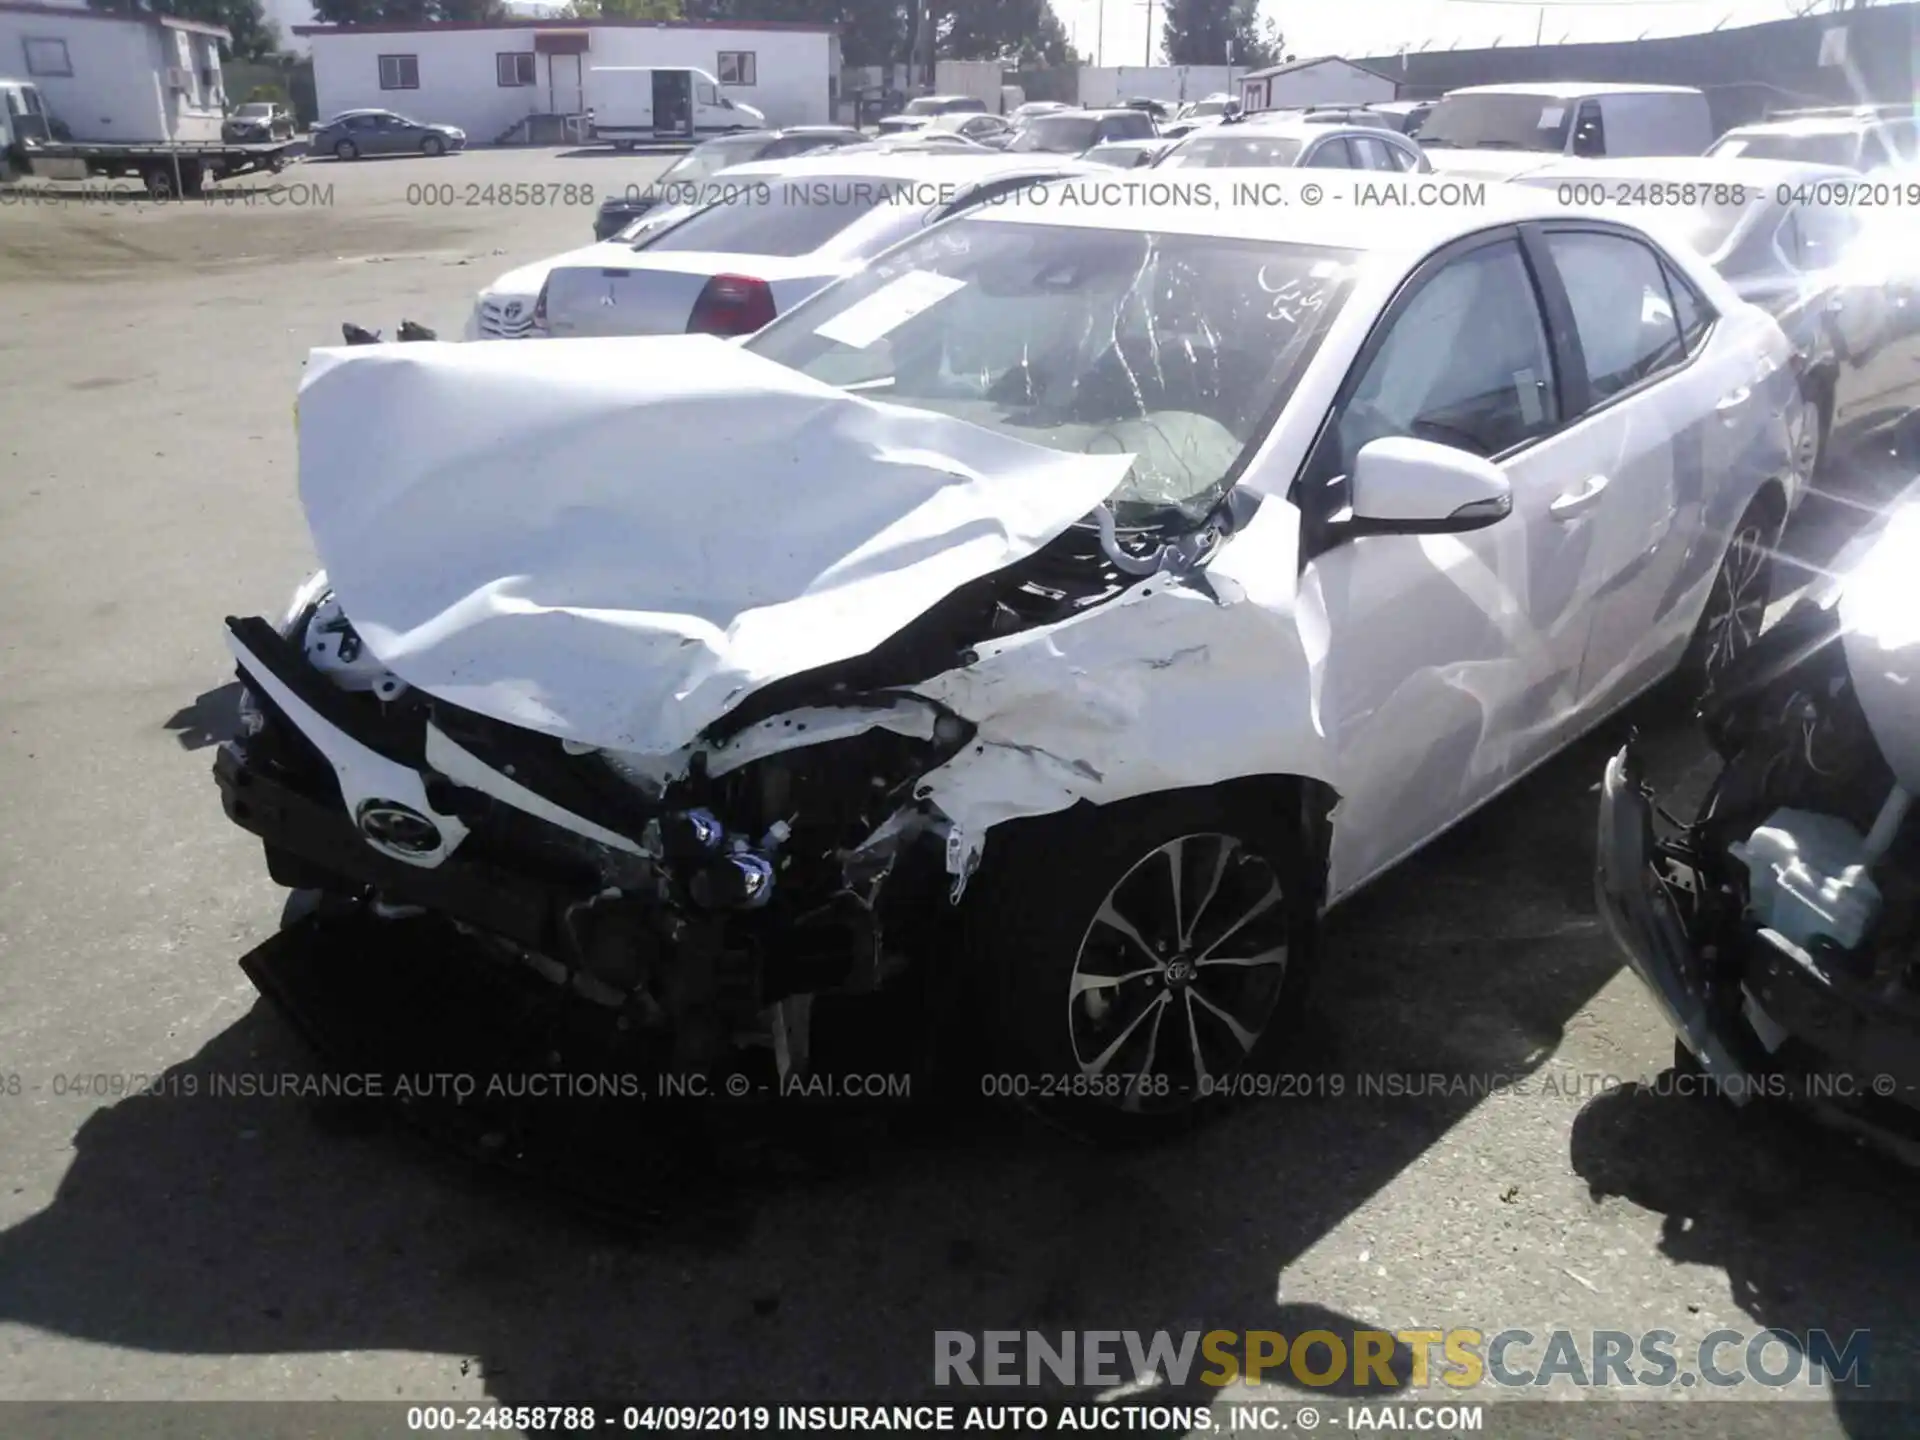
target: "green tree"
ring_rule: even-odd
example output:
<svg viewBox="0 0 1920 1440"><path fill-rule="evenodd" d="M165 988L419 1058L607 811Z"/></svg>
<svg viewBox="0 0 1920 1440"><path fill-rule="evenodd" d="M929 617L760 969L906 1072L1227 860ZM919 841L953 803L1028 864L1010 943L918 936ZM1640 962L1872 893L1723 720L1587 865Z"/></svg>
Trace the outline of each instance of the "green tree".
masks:
<svg viewBox="0 0 1920 1440"><path fill-rule="evenodd" d="M221 26L233 37L223 48L226 57L250 60L264 60L276 55L281 50L281 37L277 26L267 20L259 0L153 0L147 4L136 0L89 0L90 8L109 12L158 14Z"/></svg>
<svg viewBox="0 0 1920 1440"><path fill-rule="evenodd" d="M1047 0L934 0L938 57L959 60L999 60L1011 66L1065 65L1074 60L1066 29Z"/></svg>
<svg viewBox="0 0 1920 1440"><path fill-rule="evenodd" d="M1238 68L1260 68L1281 62L1284 39L1275 22L1259 17L1259 0L1169 0L1163 31L1163 43L1168 63L1179 65L1232 65Z"/></svg>
<svg viewBox="0 0 1920 1440"><path fill-rule="evenodd" d="M1278 24L1270 18L1262 19L1259 14L1259 0L1233 0L1230 59L1228 63L1240 68L1261 69L1281 63L1284 57L1284 36Z"/></svg>
<svg viewBox="0 0 1920 1440"><path fill-rule="evenodd" d="M673 21L683 19L685 14L681 0L570 0L561 13L568 19L624 18L660 21Z"/></svg>
<svg viewBox="0 0 1920 1440"><path fill-rule="evenodd" d="M314 0L315 17L320 23L342 25L381 23L424 24L438 21L483 22L505 18L508 13L502 0Z"/></svg>

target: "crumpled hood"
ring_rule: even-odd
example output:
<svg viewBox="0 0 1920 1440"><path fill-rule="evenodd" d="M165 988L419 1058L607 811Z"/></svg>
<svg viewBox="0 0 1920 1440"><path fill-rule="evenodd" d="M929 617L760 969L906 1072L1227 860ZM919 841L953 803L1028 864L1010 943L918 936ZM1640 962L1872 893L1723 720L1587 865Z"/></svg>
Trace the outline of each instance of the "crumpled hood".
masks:
<svg viewBox="0 0 1920 1440"><path fill-rule="evenodd" d="M1131 455L1067 455L932 413L877 403L814 381L712 336L560 340L536 346L421 344L315 350L299 398L300 487L315 546L342 606L371 651L410 685L502 721L586 744L659 755L676 750L762 685L869 651L958 587L1029 556L1097 507L1127 475Z"/></svg>

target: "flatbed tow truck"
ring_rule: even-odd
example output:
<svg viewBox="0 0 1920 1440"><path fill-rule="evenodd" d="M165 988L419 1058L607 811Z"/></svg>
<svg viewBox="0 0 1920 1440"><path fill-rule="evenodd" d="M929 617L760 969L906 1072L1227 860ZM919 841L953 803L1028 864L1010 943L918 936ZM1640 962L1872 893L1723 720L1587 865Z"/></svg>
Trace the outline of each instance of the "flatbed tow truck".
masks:
<svg viewBox="0 0 1920 1440"><path fill-rule="evenodd" d="M32 83L0 79L0 184L30 176L55 181L83 181L94 178L139 178L154 199L199 196L210 183L232 176L258 172L277 173L285 167L301 142L296 140L243 143L200 141L105 142L69 139L51 116Z"/></svg>
<svg viewBox="0 0 1920 1440"><path fill-rule="evenodd" d="M139 178L153 199L199 196L213 181L247 173L277 173L286 167L297 141L255 143L177 142L111 144L94 142L24 141L9 147L0 162L0 182L30 175L51 180L83 181L92 178Z"/></svg>

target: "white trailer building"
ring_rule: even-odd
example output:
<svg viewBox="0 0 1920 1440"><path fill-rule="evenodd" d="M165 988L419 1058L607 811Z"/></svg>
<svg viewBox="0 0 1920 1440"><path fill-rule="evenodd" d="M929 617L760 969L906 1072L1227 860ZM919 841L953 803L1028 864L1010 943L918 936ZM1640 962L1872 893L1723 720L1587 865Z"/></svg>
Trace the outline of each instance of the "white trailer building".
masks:
<svg viewBox="0 0 1920 1440"><path fill-rule="evenodd" d="M1397 83L1391 78L1338 57L1321 57L1296 60L1243 75L1239 81L1243 107L1247 112L1313 105L1342 105L1357 106L1397 99Z"/></svg>
<svg viewBox="0 0 1920 1440"><path fill-rule="evenodd" d="M0 77L28 82L38 90L53 118L67 126L75 141L112 143L217 142L221 139L224 95L219 46L228 33L215 25L141 12L111 12L13 0L0 0Z"/></svg>
<svg viewBox="0 0 1920 1440"><path fill-rule="evenodd" d="M768 22L661 22L617 19L575 20L518 19L487 23L378 24L298 27L297 33L311 44L318 109L322 119L349 109L379 108L399 111L420 121L458 126L478 145L506 139L533 117L579 117L588 107L588 72L599 67L689 67L714 75L722 96L758 108L773 127L831 121L840 65L838 32L830 27Z"/></svg>

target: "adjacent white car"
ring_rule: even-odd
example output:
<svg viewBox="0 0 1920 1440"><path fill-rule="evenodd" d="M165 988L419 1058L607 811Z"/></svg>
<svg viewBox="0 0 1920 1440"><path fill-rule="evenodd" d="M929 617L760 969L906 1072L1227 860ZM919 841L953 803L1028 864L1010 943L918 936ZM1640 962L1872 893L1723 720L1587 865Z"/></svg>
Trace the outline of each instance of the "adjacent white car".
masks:
<svg viewBox="0 0 1920 1440"><path fill-rule="evenodd" d="M689 1065L721 1065L734 1037L760 1035L785 1070L832 1063L807 1041L813 1000L896 985L916 962L990 986L997 1070L1062 1080L1059 1094L1121 1111L1183 1110L1214 1094L1304 993L1321 912L1478 808L1676 666L1725 664L1768 599L1766 558L1785 511L1793 376L1782 331L1685 246L1521 187L1493 185L1478 208L1273 204L1274 171L1216 171L1116 204L1131 178L1108 171L1051 186L1045 203L976 206L907 240L738 345L692 335L531 346L394 345L316 352L301 390L301 493L326 573L280 623L228 621L252 719L215 763L229 818L263 839L277 880L337 896L328 925L453 927Z"/></svg>
<svg viewBox="0 0 1920 1440"><path fill-rule="evenodd" d="M713 181L724 193L715 203L664 231L634 252L615 258L603 247L550 268L534 321L554 338L699 332L726 335L749 334L886 248L951 215L1087 168L1054 155L916 156L843 152L734 167Z"/></svg>
<svg viewBox="0 0 1920 1440"><path fill-rule="evenodd" d="M499 277L477 295L462 337L468 341L536 338L542 333L535 316L537 300L548 275L554 267L569 264L619 264L630 258L636 245L641 245L702 207L696 204L660 205L629 224L613 238L519 267Z"/></svg>

